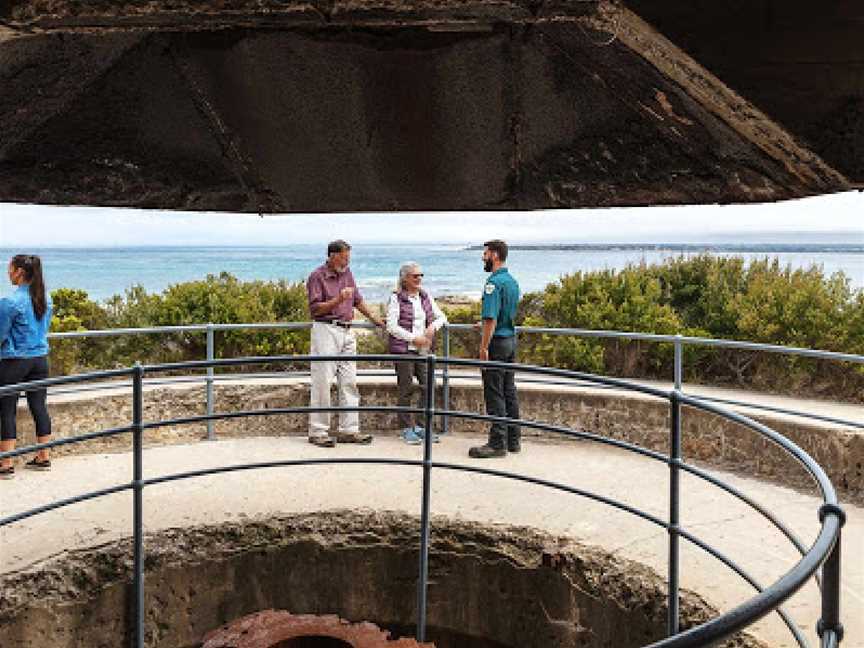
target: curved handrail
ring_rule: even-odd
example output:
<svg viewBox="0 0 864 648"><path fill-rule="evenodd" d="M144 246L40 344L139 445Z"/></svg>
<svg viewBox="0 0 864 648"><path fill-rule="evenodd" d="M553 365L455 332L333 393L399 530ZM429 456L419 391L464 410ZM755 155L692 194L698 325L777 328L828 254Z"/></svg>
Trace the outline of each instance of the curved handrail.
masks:
<svg viewBox="0 0 864 648"><path fill-rule="evenodd" d="M295 407L200 415L147 423L143 423L143 377L150 372L281 362L308 362L345 360L347 356L319 356L305 355L222 359L143 366L29 382L0 388L0 394L107 377L133 376L133 424L2 453L0 457L18 456L42 447L52 447L100 437L133 432L135 475L131 482L76 496L0 519L0 527L44 512L130 488L135 494L136 593L140 591L139 604L143 605L143 535L140 505L141 490L148 485L228 471L322 463L372 463L422 466L424 473L424 534L421 538L421 594L419 634L425 633L425 568L428 552L428 477L433 468L466 471L513 479L577 494L619 509L665 528L670 534L670 560L676 563L674 573L670 570L670 616L677 613L677 536L683 537L733 569L759 591L757 595L732 610L698 627L677 633L677 621L670 621L671 637L651 645L660 648L705 645L740 630L776 609L802 647L807 643L779 606L805 583L826 560L839 560L838 546L843 518L833 486L824 471L809 455L779 433L747 417L685 395L676 389L666 391L614 378L532 365L449 358L444 360L428 355L425 360L431 377L437 364L499 369L581 380L667 399L672 407L673 448L680 445L680 408L682 404L726 418L751 429L787 451L813 477L822 495L821 530L809 551L762 507L752 507L784 533L802 554L802 559L772 585L764 589L729 559L677 524L677 503L673 503L669 522L601 495L538 478L480 467L432 462L431 457L431 435L426 436L423 461L349 458L314 460L295 460L228 466L145 479L141 470L142 436L146 429L213 420L290 413L361 411L425 413L429 424L434 416L519 424L568 436L602 442L669 464L673 482L672 500L677 499L677 472L683 468L703 480L708 474L684 463L674 451L668 456L631 444L560 426L472 413L433 408L433 380L427 387L425 408L372 406L356 407ZM823 641L837 642L842 631L838 619L820 619ZM375 354L351 356L356 361L402 362L414 359L396 355ZM833 596L826 609L836 609L839 595L839 566L838 577L823 588L823 596ZM720 486L749 505L750 500L730 487ZM143 638L143 615L139 616L137 637ZM719 480L712 478L705 480L716 485Z"/></svg>
<svg viewBox="0 0 864 648"><path fill-rule="evenodd" d="M322 409L300 408L272 408L254 411L243 411L226 414L201 415L165 420L144 425L145 429L172 426L248 416L262 416L295 413L311 413ZM571 430L563 426L551 426L523 420L522 425L609 445L663 461L667 461L664 455L626 442L587 432ZM685 464L681 466L706 481L726 490L759 512L777 528L784 533L803 555L804 549L799 540L767 511L738 491L694 467ZM34 388L102 378L107 374L116 375L132 374L131 368L109 372L96 372L70 377L61 377L17 385L14 389L24 391ZM13 451L9 456L18 456L29 453L36 449L46 448L113 435L119 432L131 432L131 425L120 428L87 434L69 439L62 439ZM438 409L438 416L495 422L494 417ZM554 371L561 377L571 378L570 374L578 375L580 380L589 382L593 375L565 370L556 370L530 365L536 373L547 373ZM356 408L326 408L326 411L398 412L400 408L374 406L364 406ZM606 386L620 388L631 383L614 378L596 377L599 385L601 379ZM235 364L250 364L253 358L244 358L232 362L218 361L213 363L218 365ZM181 363L152 367L145 367L145 371L162 370L168 366L173 369L182 368ZM479 364L478 360L453 360L449 363L466 365ZM379 360L388 356L357 356L358 359ZM669 392L651 389L652 395L668 396ZM296 360L309 359L314 356L289 356ZM419 408L401 409L413 413L423 413ZM284 360L287 356L281 358L267 357L271 361ZM321 360L332 359L337 356L324 357L320 355ZM521 370L529 365L517 365ZM202 361L195 361L194 366L200 365ZM709 406L700 408L710 412ZM693 400L694 406L700 406Z"/></svg>
<svg viewBox="0 0 864 648"><path fill-rule="evenodd" d="M625 331L571 328L527 327L521 326L516 329L518 334L534 334L606 339L627 339L672 344L675 350L673 369L675 386L681 390L683 379L683 347L688 346L710 346L808 357L817 359L864 364L864 355L734 340L677 335L659 334ZM221 331L254 330L287 330L302 331L311 329L312 322L265 322L263 323L200 324L76 331L49 334L49 338L61 340L94 337L108 337L128 335L178 333L207 333L207 360L215 359L214 333ZM816 414L808 411L769 406L757 403L702 396L705 400L736 406L742 406L819 421L864 429L864 422ZM449 356L449 337L451 331L470 331L473 327L468 324L446 324L443 330L444 356ZM213 385L216 379L211 368L203 380L207 386L206 398L208 411L212 411ZM444 370L444 399L446 404L449 398L449 378L446 364ZM361 322L354 325L361 328L375 329L371 323ZM212 439L212 428L208 428L208 434Z"/></svg>
<svg viewBox="0 0 864 648"><path fill-rule="evenodd" d="M864 364L864 355L853 354L824 350L745 341L672 334L655 334L642 332L594 329L516 326L517 333L594 338L641 340L673 344L677 343L761 351ZM307 330L311 328L312 322L259 322L261 323L200 324L74 331L49 333L49 339L68 339L92 337L108 337L126 335L217 331L248 330ZM470 324L447 323L446 327L451 330L472 331L474 326ZM353 325L359 328L375 329L371 323L359 322Z"/></svg>
<svg viewBox="0 0 864 648"><path fill-rule="evenodd" d="M130 368L92 372L87 373L43 379L38 380L6 385L0 385L0 397L17 392L30 391L37 389L52 387L56 385L75 384L99 379L130 376L134 375L134 369Z"/></svg>

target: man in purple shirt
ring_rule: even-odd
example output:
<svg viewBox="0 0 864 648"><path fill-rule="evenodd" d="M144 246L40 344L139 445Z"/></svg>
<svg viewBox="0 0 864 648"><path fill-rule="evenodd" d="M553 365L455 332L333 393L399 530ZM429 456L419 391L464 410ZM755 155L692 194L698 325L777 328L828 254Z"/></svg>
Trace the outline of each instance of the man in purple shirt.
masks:
<svg viewBox="0 0 864 648"><path fill-rule="evenodd" d="M351 246L342 239L328 243L326 262L311 273L307 281L307 292L309 307L313 320L311 335L311 354L316 355L356 355L357 348L352 326L354 307L377 326L383 327L384 323L370 311L357 288L349 267ZM317 361L311 363L310 407L330 407L330 386L336 377L340 406L355 407L359 405L359 393L356 383L356 364L348 361ZM310 443L322 447L334 447L336 442L371 444L372 436L359 431L359 412L340 412L338 430L335 440L329 433L331 415L327 412L310 414L308 438Z"/></svg>

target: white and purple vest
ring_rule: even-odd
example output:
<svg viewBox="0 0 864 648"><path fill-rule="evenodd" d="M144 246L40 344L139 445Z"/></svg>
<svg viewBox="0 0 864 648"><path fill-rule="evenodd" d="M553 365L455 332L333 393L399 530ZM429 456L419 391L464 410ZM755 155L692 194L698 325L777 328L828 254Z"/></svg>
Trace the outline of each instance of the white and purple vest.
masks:
<svg viewBox="0 0 864 648"><path fill-rule="evenodd" d="M405 330L412 331L414 322L414 308L407 293L404 290L394 294L399 304L399 310L398 325ZM434 320L434 317L431 300L428 294L424 291L420 289L419 294L421 304L426 316L426 324L427 328ZM389 349L390 353L407 353L409 342L389 335ZM434 336L431 342L434 349Z"/></svg>

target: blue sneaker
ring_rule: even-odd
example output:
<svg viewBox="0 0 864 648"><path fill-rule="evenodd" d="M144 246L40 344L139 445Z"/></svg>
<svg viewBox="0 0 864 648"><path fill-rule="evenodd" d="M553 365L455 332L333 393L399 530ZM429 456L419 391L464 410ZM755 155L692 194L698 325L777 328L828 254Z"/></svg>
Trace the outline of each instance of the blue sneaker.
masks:
<svg viewBox="0 0 864 648"><path fill-rule="evenodd" d="M422 441L425 437L425 429L419 426L415 426L413 429L415 433ZM439 434L433 432L433 436L432 439L433 443L439 443L440 439Z"/></svg>
<svg viewBox="0 0 864 648"><path fill-rule="evenodd" d="M416 433L416 428L412 427L408 427L403 430L402 434L402 438L407 444L412 445L418 445L423 442L423 438Z"/></svg>

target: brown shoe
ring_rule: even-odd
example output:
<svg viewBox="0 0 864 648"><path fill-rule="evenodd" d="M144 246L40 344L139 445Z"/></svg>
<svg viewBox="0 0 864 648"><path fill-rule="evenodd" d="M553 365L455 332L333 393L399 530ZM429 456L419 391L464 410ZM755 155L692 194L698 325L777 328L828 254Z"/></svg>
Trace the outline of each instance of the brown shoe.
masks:
<svg viewBox="0 0 864 648"><path fill-rule="evenodd" d="M471 447L469 450L469 457L474 458L482 458L480 459L493 458L506 457L508 453L507 449L503 447L496 447L486 444L481 446Z"/></svg>
<svg viewBox="0 0 864 648"><path fill-rule="evenodd" d="M337 434L336 439L338 443L348 443L368 445L372 443L373 437L371 434L360 433L346 434Z"/></svg>
<svg viewBox="0 0 864 648"><path fill-rule="evenodd" d="M336 440L332 437L328 435L319 435L317 436L309 436L308 439L309 443L316 446L326 448L333 448L336 444Z"/></svg>

